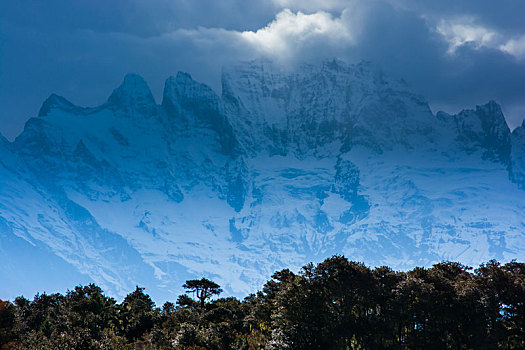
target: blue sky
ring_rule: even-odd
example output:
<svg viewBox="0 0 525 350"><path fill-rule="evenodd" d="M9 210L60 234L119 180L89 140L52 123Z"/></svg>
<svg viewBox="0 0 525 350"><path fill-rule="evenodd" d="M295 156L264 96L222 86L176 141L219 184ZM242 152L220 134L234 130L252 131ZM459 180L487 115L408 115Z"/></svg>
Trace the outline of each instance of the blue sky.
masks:
<svg viewBox="0 0 525 350"><path fill-rule="evenodd" d="M21 131L26 120L36 115L43 101L52 93L59 93L78 105L93 106L104 102L126 73L134 72L144 76L159 101L165 78L181 70L191 73L194 78L208 84L220 92L220 67L232 61L266 57L286 65L335 57L351 62L367 60L379 63L387 73L406 80L415 90L426 97L434 111L443 110L453 113L493 99L501 103L511 129L519 124L525 115L525 0L485 1L417 0L259 0L32 0L0 1L0 132L11 140Z"/></svg>

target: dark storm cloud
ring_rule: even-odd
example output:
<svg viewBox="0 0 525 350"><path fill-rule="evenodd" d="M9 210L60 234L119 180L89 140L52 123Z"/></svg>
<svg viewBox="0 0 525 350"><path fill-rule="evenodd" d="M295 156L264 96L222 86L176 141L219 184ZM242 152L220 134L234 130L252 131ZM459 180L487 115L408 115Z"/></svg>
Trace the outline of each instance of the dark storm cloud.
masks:
<svg viewBox="0 0 525 350"><path fill-rule="evenodd" d="M350 50L353 57L366 59L379 62L384 69L395 75L406 78L410 84L429 99L434 109L444 108L451 113L493 99L502 103L508 118L509 124L514 127L525 117L525 57L515 57L494 47L478 46L474 43L466 43L456 49L453 53L449 53L449 44L436 29L433 22L423 17L422 12L408 11L378 3L370 8L363 27L360 43ZM432 12L436 22L451 15L454 19L475 11L462 13L449 11L440 16ZM507 9L509 17L517 17L515 13ZM519 31L508 37L519 36ZM486 24L480 20L478 25L482 26ZM488 7L486 17L490 12ZM522 27L521 35L525 33ZM425 15L431 11L424 11Z"/></svg>
<svg viewBox="0 0 525 350"><path fill-rule="evenodd" d="M180 70L191 72L195 79L208 83L218 92L221 66L231 61L267 56L284 64L294 64L302 60L315 60L335 56L354 62L364 59L378 62L388 73L404 78L418 91L427 97L433 109L445 108L449 113L494 99L503 104L510 126L516 126L525 115L525 26L521 20L525 5L523 1L461 1L430 1L398 0L394 1L284 0L263 1L247 0L169 0L57 1L24 1L0 2L0 132L11 138L17 135L26 119L36 114L41 103L52 92L58 93L81 105L96 105L102 103L127 72L134 72L144 75L158 99L166 77Z"/></svg>
<svg viewBox="0 0 525 350"><path fill-rule="evenodd" d="M445 16L449 17L470 15L478 17L485 25L497 27L503 30L514 32L521 32L523 35L524 27L523 18L525 11L525 2L521 0L504 0L500 1L482 0L428 0L424 1L416 0L400 0L392 2L395 4L419 13L438 18Z"/></svg>
<svg viewBox="0 0 525 350"><path fill-rule="evenodd" d="M89 0L18 0L0 2L0 19L10 22L19 26L37 28L44 31L60 31L82 29L86 29L101 33L116 32L128 33L140 36L155 36L178 28L194 28L198 26L223 28L235 30L256 29L272 19L275 13L275 7L271 1L245 0L229 0L221 1L199 0L109 0L105 1Z"/></svg>

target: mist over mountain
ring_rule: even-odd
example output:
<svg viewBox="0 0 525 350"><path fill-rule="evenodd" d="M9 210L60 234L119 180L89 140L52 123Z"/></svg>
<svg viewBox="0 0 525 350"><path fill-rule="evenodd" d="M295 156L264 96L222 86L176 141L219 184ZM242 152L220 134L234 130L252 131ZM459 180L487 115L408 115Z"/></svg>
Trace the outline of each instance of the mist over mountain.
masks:
<svg viewBox="0 0 525 350"><path fill-rule="evenodd" d="M215 279L229 294L240 295L258 289L276 269L297 267L338 253L373 266L387 264L400 270L450 259L474 266L493 258L502 261L525 259L525 123L511 132L499 105L493 101L453 115L441 112L433 115L426 101L403 82L386 77L379 67L367 61L354 65L335 60L288 69L263 59L229 66L223 70L221 95L182 72L166 80L162 101L156 102L146 82L139 75L129 74L103 105L92 108L77 107L61 96L51 95L43 104L38 116L29 120L24 130L12 143L0 136L0 263L1 297L7 297L66 287L93 280L111 294L121 297L136 285L146 286L151 296L161 301L179 293L185 278L205 276Z"/></svg>

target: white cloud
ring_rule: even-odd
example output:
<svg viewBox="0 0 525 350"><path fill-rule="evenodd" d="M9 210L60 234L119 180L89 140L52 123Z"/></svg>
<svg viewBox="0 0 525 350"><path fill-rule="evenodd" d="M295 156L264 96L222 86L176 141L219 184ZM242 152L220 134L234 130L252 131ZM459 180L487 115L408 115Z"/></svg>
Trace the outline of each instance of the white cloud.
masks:
<svg viewBox="0 0 525 350"><path fill-rule="evenodd" d="M321 11L311 14L306 14L300 11L294 13L288 9L286 9L277 14L275 20L268 24L267 26L256 31L245 31L240 34L243 40L260 52L264 54L268 54L280 58L286 58L294 53L303 46L308 44L313 41L321 40L342 45L353 43L356 39L343 19L344 13L338 18L333 18L331 14Z"/></svg>
<svg viewBox="0 0 525 350"><path fill-rule="evenodd" d="M368 45L362 41L367 34L363 31L372 29L366 26L377 16L385 16L385 13L378 13L383 7L359 0L340 1L330 0L325 3L320 0L309 0L302 2L295 0L271 0L276 4L297 7L325 7L330 9L345 5L339 16L320 10L310 13L285 9L276 14L275 18L265 26L253 31L241 31L216 28L199 27L195 29L179 29L164 35L175 40L188 39L197 47L227 47L246 59L263 55L277 60L292 60L299 57L309 50L310 56L316 50L327 50L331 52L352 47L356 49ZM520 61L525 61L525 35L510 37L495 29L481 23L478 17L468 16L443 18L418 15L426 21L426 25L440 35L448 45L447 54L454 55L458 49L464 46L477 50L485 48L499 51L512 56ZM391 11L406 11L391 7ZM395 3L395 0L382 0L386 2Z"/></svg>
<svg viewBox="0 0 525 350"><path fill-rule="evenodd" d="M505 44L500 45L499 49L520 59L525 60L525 35L522 36L516 39L512 39L508 40Z"/></svg>
<svg viewBox="0 0 525 350"><path fill-rule="evenodd" d="M483 47L497 48L500 36L498 33L485 27L476 24L473 18L468 17L464 17L451 20L441 19L436 29L438 33L442 35L449 45L448 53L452 54L460 47L464 45L472 45L474 48L479 49Z"/></svg>
<svg viewBox="0 0 525 350"><path fill-rule="evenodd" d="M448 54L454 54L458 48L464 45L469 45L476 49L487 48L501 51L510 55L519 60L525 60L525 35L510 39L506 37L496 30L477 24L472 17L464 17L452 19L441 19L435 30L449 43Z"/></svg>

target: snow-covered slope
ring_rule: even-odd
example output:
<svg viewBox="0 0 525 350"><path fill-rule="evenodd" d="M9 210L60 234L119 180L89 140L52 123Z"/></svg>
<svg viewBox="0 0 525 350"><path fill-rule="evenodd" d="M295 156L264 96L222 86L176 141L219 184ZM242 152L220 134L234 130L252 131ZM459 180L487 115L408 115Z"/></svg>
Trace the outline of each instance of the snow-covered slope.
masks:
<svg viewBox="0 0 525 350"><path fill-rule="evenodd" d="M44 102L38 117L29 120L22 134L12 143L0 138L0 278L20 282L0 285L0 298L41 290L44 279L50 288L93 280L118 297L140 284L159 301L175 297L186 278L206 276L219 282L230 293L240 295L258 289L273 271L285 267L293 268L338 253L371 265L387 264L399 269L448 259L474 265L492 258L505 260L525 258L525 202L524 198L525 174L525 125L510 132L499 106L494 102L454 115L432 113L424 99L401 82L386 77L377 66L365 62L353 66L336 60L286 70L268 61L254 61L223 69L222 96L184 72L167 79L161 104L156 103L144 79L130 73L102 106L91 108L76 107L61 96L52 95ZM25 263L24 254L34 256L32 265Z"/></svg>

